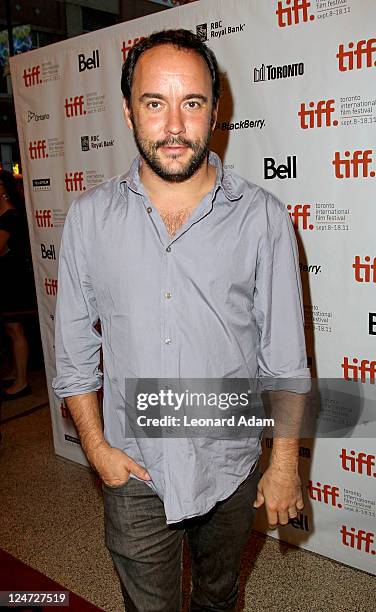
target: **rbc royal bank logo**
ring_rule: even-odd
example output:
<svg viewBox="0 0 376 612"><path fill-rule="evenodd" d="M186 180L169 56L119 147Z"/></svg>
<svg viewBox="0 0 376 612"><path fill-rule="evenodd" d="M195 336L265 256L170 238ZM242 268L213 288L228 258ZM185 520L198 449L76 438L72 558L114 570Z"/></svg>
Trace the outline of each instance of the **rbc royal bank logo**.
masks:
<svg viewBox="0 0 376 612"><path fill-rule="evenodd" d="M370 68L376 66L376 59L374 59L374 55L376 55L376 38L372 38L367 40L361 40L356 43L352 42L348 43L348 47L345 51L345 45L340 43L336 57L338 60L338 69L341 71L350 71L355 69L359 70L365 67Z"/></svg>
<svg viewBox="0 0 376 612"><path fill-rule="evenodd" d="M278 1L276 13L278 20L278 26L282 28L287 26L296 25L303 22L313 21L316 17L308 12L311 4L308 0L283 0L285 1Z"/></svg>
<svg viewBox="0 0 376 612"><path fill-rule="evenodd" d="M287 209L295 229L310 230L314 230L314 225L309 223L311 204L297 204L295 205L287 205Z"/></svg>
<svg viewBox="0 0 376 612"><path fill-rule="evenodd" d="M335 102L333 98L328 100L320 100L316 103L312 101L308 103L308 109L304 101L301 105L298 115L300 119L300 126L302 129L306 129L336 126L338 125L338 120L332 118L335 108Z"/></svg>
<svg viewBox="0 0 376 612"><path fill-rule="evenodd" d="M47 144L45 139L41 139L43 140L38 140L30 141L28 149L29 153L30 160L43 159L48 158L47 148Z"/></svg>
<svg viewBox="0 0 376 612"><path fill-rule="evenodd" d="M65 114L67 118L70 118L79 116L86 115L84 100L84 95L79 95L81 96L77 96L65 98L64 109L65 107Z"/></svg>
<svg viewBox="0 0 376 612"><path fill-rule="evenodd" d="M127 45L125 41L122 42L122 46L121 49L123 61L124 63L127 58L127 56L131 48L140 41L146 38L141 36L134 39L129 39Z"/></svg>
<svg viewBox="0 0 376 612"><path fill-rule="evenodd" d="M335 177L339 179L350 178L362 178L375 177L376 172L374 170L370 170L369 168L373 161L373 150L355 150L354 152L346 151L342 154L336 150L332 163L334 167Z"/></svg>
<svg viewBox="0 0 376 612"><path fill-rule="evenodd" d="M65 188L67 192L72 192L83 191L87 190L84 184L84 178L83 171L78 171L74 172L66 172L64 181L65 183Z"/></svg>
<svg viewBox="0 0 376 612"><path fill-rule="evenodd" d="M196 26L196 34L200 40L202 42L206 42L208 39L208 35L207 37L208 32L207 23L203 23Z"/></svg>
<svg viewBox="0 0 376 612"><path fill-rule="evenodd" d="M24 86L27 87L31 87L39 84L42 82L40 78L40 71L41 73L40 65L36 65L31 68L25 68L22 77L24 82Z"/></svg>

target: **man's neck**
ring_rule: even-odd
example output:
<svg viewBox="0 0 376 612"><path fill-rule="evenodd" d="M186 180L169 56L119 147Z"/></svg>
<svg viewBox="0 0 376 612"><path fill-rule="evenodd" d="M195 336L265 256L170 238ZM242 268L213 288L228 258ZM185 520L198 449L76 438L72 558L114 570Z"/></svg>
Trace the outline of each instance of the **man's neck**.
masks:
<svg viewBox="0 0 376 612"><path fill-rule="evenodd" d="M195 207L207 193L211 191L216 181L216 168L207 162L204 163L194 175L185 181L177 183L165 181L149 168L145 162L141 159L140 173L140 178L151 202L159 209L168 210L172 212L187 208Z"/></svg>

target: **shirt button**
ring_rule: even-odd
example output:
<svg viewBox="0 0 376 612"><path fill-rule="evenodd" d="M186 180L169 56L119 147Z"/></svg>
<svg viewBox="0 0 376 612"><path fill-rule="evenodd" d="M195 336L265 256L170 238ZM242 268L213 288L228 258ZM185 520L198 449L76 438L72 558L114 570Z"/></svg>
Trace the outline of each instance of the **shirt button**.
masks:
<svg viewBox="0 0 376 612"><path fill-rule="evenodd" d="M166 252L170 252L171 251L171 247L169 245L166 249Z"/></svg>
<svg viewBox="0 0 376 612"><path fill-rule="evenodd" d="M150 213L152 212L152 208L150 207L151 206L147 207L147 212Z"/></svg>
<svg viewBox="0 0 376 612"><path fill-rule="evenodd" d="M172 343L172 339L168 337L169 338L165 338L165 344L166 344L168 345Z"/></svg>
<svg viewBox="0 0 376 612"><path fill-rule="evenodd" d="M166 292L164 295L164 296L166 299L170 299L172 296L173 295L169 292Z"/></svg>

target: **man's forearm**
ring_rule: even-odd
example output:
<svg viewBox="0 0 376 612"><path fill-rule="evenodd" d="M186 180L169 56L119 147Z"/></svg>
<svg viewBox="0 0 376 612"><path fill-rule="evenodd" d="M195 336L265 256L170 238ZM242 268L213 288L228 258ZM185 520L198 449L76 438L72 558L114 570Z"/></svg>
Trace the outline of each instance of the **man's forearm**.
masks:
<svg viewBox="0 0 376 612"><path fill-rule="evenodd" d="M97 394L96 392L91 392L85 394L68 397L65 400L79 435L82 447L88 459L91 463L91 457L97 448L105 443L99 409Z"/></svg>
<svg viewBox="0 0 376 612"><path fill-rule="evenodd" d="M271 455L271 463L284 469L297 470L298 466L300 435L305 410L306 400L306 395L283 390L270 393L270 399L272 406L272 412L275 419L273 442L273 447Z"/></svg>

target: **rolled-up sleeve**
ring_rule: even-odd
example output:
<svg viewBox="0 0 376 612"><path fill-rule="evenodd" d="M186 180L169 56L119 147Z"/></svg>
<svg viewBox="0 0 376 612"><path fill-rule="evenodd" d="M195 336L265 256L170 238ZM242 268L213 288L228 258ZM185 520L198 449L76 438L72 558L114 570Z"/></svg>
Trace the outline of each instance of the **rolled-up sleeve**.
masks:
<svg viewBox="0 0 376 612"><path fill-rule="evenodd" d="M59 259L57 301L55 319L55 332L56 376L52 382L52 386L57 396L61 398L77 395L97 390L102 386L102 374L99 368L101 336L94 327L98 320L97 306L85 256L77 202L73 202L68 212L63 231Z"/></svg>
<svg viewBox="0 0 376 612"><path fill-rule="evenodd" d="M300 392L308 392L310 385L310 372L307 365L304 331L304 316L297 243L291 220L283 204L268 195L268 205L278 209L278 216L274 215L273 223L268 224L268 230L261 241L259 249L254 300L254 314L259 330L258 368L260 378L265 377L269 381L274 378L274 385L279 381L278 388L283 387ZM295 385L296 379L304 379Z"/></svg>

